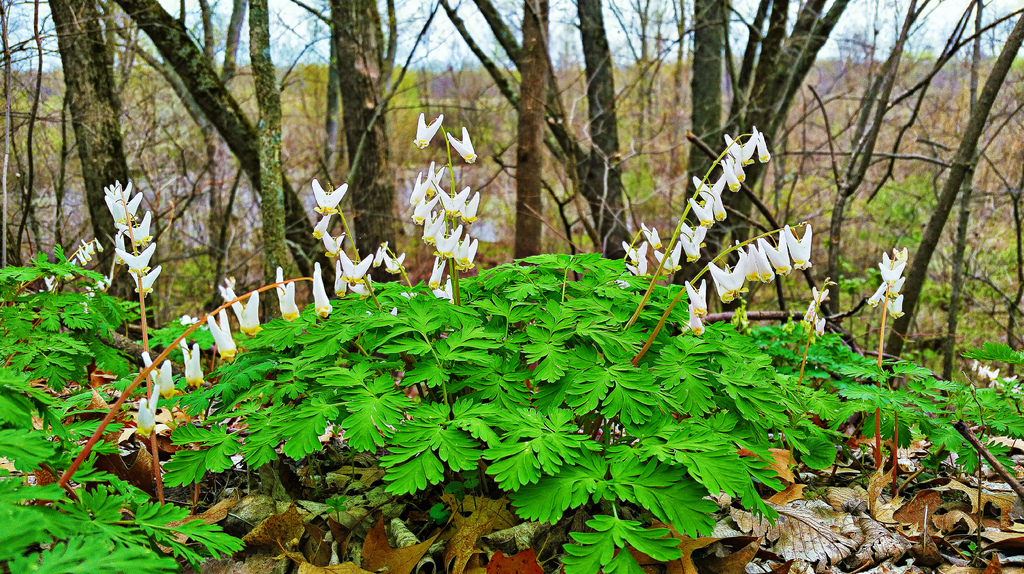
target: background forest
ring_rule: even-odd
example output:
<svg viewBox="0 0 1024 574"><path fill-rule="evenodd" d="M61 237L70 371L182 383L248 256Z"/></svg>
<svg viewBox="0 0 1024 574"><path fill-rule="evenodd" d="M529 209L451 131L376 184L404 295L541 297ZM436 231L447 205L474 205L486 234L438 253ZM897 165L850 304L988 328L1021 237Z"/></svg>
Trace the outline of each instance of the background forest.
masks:
<svg viewBox="0 0 1024 574"><path fill-rule="evenodd" d="M1013 0L516 0L181 0L0 0L4 114L0 300L0 574L104 572L450 573L897 574L1017 574L1024 557L1024 426L1017 372L1024 363L1024 8Z"/></svg>
<svg viewBox="0 0 1024 574"><path fill-rule="evenodd" d="M260 28L248 23L246 3L173 7L137 2L9 4L7 26L8 169L5 178L7 261L17 263L38 252L114 234L102 211L102 186L131 180L143 194L161 244L154 260L165 266L151 310L156 325L196 310L196 294L210 292L225 276L235 277L242 292L267 278L262 226L267 216L259 169L260 90L280 91L280 124L280 149L287 265L308 275L315 248L309 180L351 184L357 240L373 248L384 240L415 251L405 207L419 169L411 142L418 114L445 115L450 126L469 125L482 160L459 170L460 183L485 192L481 211L488 214L480 252L489 265L540 252L596 251L621 257L620 242L639 230L639 224L669 226L685 203L692 175L703 177L711 159L695 141L719 150L723 135L757 127L766 133L778 161L750 175L751 193L729 198L732 219L711 237L721 245L777 222L808 222L819 232L811 278L836 280L830 313L858 311L834 322L866 344L872 335L858 303L870 294L868 270L883 245L907 246L915 256L919 294L887 345L954 376L955 350L994 336L1019 349L1022 289L1020 256L1021 71L1014 65L977 131L970 125L972 105L1018 14L1006 3L977 10L947 3L777 2L732 6L718 2L587 2L557 6L553 26L541 2L544 27L523 29L523 6L487 1L460 4L345 2L338 6L295 3L270 8L276 34L309 38L310 45L270 53L274 86L259 82L260 66L237 65ZM961 189L943 190L966 133L979 138ZM314 35L288 30L284 24L314 31L328 41L330 62L314 56ZM786 310L794 293L761 291L749 296Z"/></svg>

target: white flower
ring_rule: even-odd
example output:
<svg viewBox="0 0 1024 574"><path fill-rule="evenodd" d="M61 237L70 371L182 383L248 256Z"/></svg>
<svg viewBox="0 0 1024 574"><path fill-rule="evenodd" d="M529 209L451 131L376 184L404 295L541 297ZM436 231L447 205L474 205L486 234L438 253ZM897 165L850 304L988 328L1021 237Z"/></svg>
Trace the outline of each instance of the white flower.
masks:
<svg viewBox="0 0 1024 574"><path fill-rule="evenodd" d="M724 177L730 190L731 191L735 192L739 190L741 186L741 181L736 170L736 165L731 157L727 157L721 163Z"/></svg>
<svg viewBox="0 0 1024 574"><path fill-rule="evenodd" d="M893 298L900 292L905 281L907 277L901 277L891 285L889 291L889 297Z"/></svg>
<svg viewBox="0 0 1024 574"><path fill-rule="evenodd" d="M888 254L883 254L883 260L879 265L882 280L892 287L899 280L907 264L906 261L889 260Z"/></svg>
<svg viewBox="0 0 1024 574"><path fill-rule="evenodd" d="M895 298L887 301L887 305L889 313L895 318L899 318L904 314L902 309L904 296L901 294Z"/></svg>
<svg viewBox="0 0 1024 574"><path fill-rule="evenodd" d="M326 232L322 237L322 241L325 248L325 254L329 257L337 257L342 251L342 247L345 237L344 233L338 234L340 235L335 238Z"/></svg>
<svg viewBox="0 0 1024 574"><path fill-rule="evenodd" d="M437 251L435 252L445 258L450 259L455 257L455 252L459 245L463 230L463 226L459 225L451 234L444 236L437 237L436 245Z"/></svg>
<svg viewBox="0 0 1024 574"><path fill-rule="evenodd" d="M444 214L439 212L434 217L430 222L424 225L424 230L422 236L423 241L428 244L436 246L436 243L439 236L443 237L445 226L445 219Z"/></svg>
<svg viewBox="0 0 1024 574"><path fill-rule="evenodd" d="M825 318L821 318L816 321L814 325L815 331L818 336L822 336L824 334L824 330L826 325L826 321Z"/></svg>
<svg viewBox="0 0 1024 574"><path fill-rule="evenodd" d="M653 249L662 249L663 245L656 228L649 228L643 223L641 223L642 232Z"/></svg>
<svg viewBox="0 0 1024 574"><path fill-rule="evenodd" d="M379 246L377 250L373 259L372 268L378 268L382 264L387 256L388 246L388 242L386 241Z"/></svg>
<svg viewBox="0 0 1024 574"><path fill-rule="evenodd" d="M451 301L453 300L453 296L452 283L451 277L448 277L444 289L435 289L432 291L435 297L446 300Z"/></svg>
<svg viewBox="0 0 1024 574"><path fill-rule="evenodd" d="M332 311L332 307L329 301L324 285L322 277L322 273L319 262L314 263L314 272L312 277L313 281L313 290L315 310L318 315L323 318L327 318Z"/></svg>
<svg viewBox="0 0 1024 574"><path fill-rule="evenodd" d="M439 169L435 172L434 169L435 162L431 162L429 167L427 176L428 180L428 186L426 194L427 196L431 196L438 192L442 191L440 186L446 167L445 165L441 165Z"/></svg>
<svg viewBox="0 0 1024 574"><path fill-rule="evenodd" d="M467 270L471 269L475 266L474 262L478 247L479 239L472 239L467 235L460 243L455 256L457 270Z"/></svg>
<svg viewBox="0 0 1024 574"><path fill-rule="evenodd" d="M644 242L640 249L633 252L633 257L630 258L634 265L626 264L627 269L635 276L643 276L647 275L648 267L647 255L648 243Z"/></svg>
<svg viewBox="0 0 1024 574"><path fill-rule="evenodd" d="M347 192L348 184L344 184L330 192L325 191L319 183L317 179L313 179L312 184L314 195L317 205L314 209L314 211L323 215L338 213L337 207Z"/></svg>
<svg viewBox="0 0 1024 574"><path fill-rule="evenodd" d="M775 279L775 273L768 257L766 253L751 243L748 248L748 255L755 271L755 275L754 279L761 281L763 283L768 283Z"/></svg>
<svg viewBox="0 0 1024 574"><path fill-rule="evenodd" d="M406 255L404 252L396 258L392 258L385 254L384 262L386 271L392 274L399 274L401 271Z"/></svg>
<svg viewBox="0 0 1024 574"><path fill-rule="evenodd" d="M179 321L182 326L188 326L196 324L198 321L198 317L193 317L187 314L183 314L180 318Z"/></svg>
<svg viewBox="0 0 1024 574"><path fill-rule="evenodd" d="M140 285L137 285L135 291L144 295L145 295L153 291L153 285L155 281L159 276L162 270L162 266L159 265L154 268L148 273L140 278L139 281Z"/></svg>
<svg viewBox="0 0 1024 574"><path fill-rule="evenodd" d="M428 126L425 121L425 113L420 113L416 138L413 143L419 148L423 149L427 148L431 140L441 126L444 118L443 114L434 119Z"/></svg>
<svg viewBox="0 0 1024 574"><path fill-rule="evenodd" d="M428 284L431 290L436 290L440 288L442 274L445 267L445 262L439 257L435 257L435 261L433 265L431 275Z"/></svg>
<svg viewBox="0 0 1024 574"><path fill-rule="evenodd" d="M759 238L757 242L760 251L766 255L774 268L775 272L782 276L788 276L792 271L792 267L790 263L787 244L783 233L780 238L777 248L772 247L768 241L764 238Z"/></svg>
<svg viewBox="0 0 1024 574"><path fill-rule="evenodd" d="M628 281L621 279L616 279L615 282L616 286L623 290L627 290L631 287Z"/></svg>
<svg viewBox="0 0 1024 574"><path fill-rule="evenodd" d="M180 343L184 359L186 384L193 389L198 388L203 382L203 374L201 364L201 356L198 343L193 344L191 352L190 352L186 343L183 339Z"/></svg>
<svg viewBox="0 0 1024 574"><path fill-rule="evenodd" d="M123 250L117 249L115 251L117 255L121 258L132 272L138 276L145 274L150 270L149 263L156 249L156 244L152 243L141 253L137 256L130 254Z"/></svg>
<svg viewBox="0 0 1024 574"><path fill-rule="evenodd" d="M132 198L132 183L128 182L127 186L123 191L119 182L115 182L115 184L104 188L104 199L113 218L116 224L127 225L135 218L143 197L141 193L137 194Z"/></svg>
<svg viewBox="0 0 1024 574"><path fill-rule="evenodd" d="M123 234L120 232L116 232L114 237L115 241L115 263L119 265L125 264L125 261L120 257L119 252L127 252L126 246L125 246Z"/></svg>
<svg viewBox="0 0 1024 574"><path fill-rule="evenodd" d="M207 317L208 326L217 346L218 351L222 359L229 362L236 356L236 347L231 335L229 319L226 310L222 309L219 314L219 322L214 320L213 316Z"/></svg>
<svg viewBox="0 0 1024 574"><path fill-rule="evenodd" d="M699 289L695 290L690 282L685 283L685 286L689 301L691 314L696 314L699 318L704 316L708 313L706 295L706 280L702 279Z"/></svg>
<svg viewBox="0 0 1024 574"><path fill-rule="evenodd" d="M695 216L703 227L709 227L714 224L715 218L713 207L713 201L709 203L705 202L703 206L695 200L692 196L688 201ZM701 199L707 195L702 192Z"/></svg>
<svg viewBox="0 0 1024 574"><path fill-rule="evenodd" d="M339 255L339 261L341 265L343 279L351 285L360 284L373 262L373 257L368 255L358 262L353 262L343 251Z"/></svg>
<svg viewBox="0 0 1024 574"><path fill-rule="evenodd" d="M705 206L711 205L711 210L716 221L724 221L727 217L727 213L722 199L720 194L709 193L705 192L701 196L706 202Z"/></svg>
<svg viewBox="0 0 1024 574"><path fill-rule="evenodd" d="M369 296L369 290L366 285L362 283L360 283L353 285L349 285L352 292L358 295L360 300L365 298Z"/></svg>
<svg viewBox="0 0 1024 574"><path fill-rule="evenodd" d="M744 287L744 272L738 267L731 270L727 264L722 270L712 261L707 264L720 298L724 304L732 301L741 293L747 291Z"/></svg>
<svg viewBox="0 0 1024 574"><path fill-rule="evenodd" d="M155 373L153 376L155 384L159 386L159 390L160 396L167 400L174 396L175 389L173 380L172 365L170 360L165 360L160 369L154 369L150 373Z"/></svg>
<svg viewBox="0 0 1024 574"><path fill-rule="evenodd" d="M819 306L828 299L829 289L827 288L819 292L816 286L812 286L812 299L815 305Z"/></svg>
<svg viewBox="0 0 1024 574"><path fill-rule="evenodd" d="M477 219L477 215L480 199L480 193L477 191L461 211L461 220L467 224L475 222Z"/></svg>
<svg viewBox="0 0 1024 574"><path fill-rule="evenodd" d="M453 206L454 208L453 213L457 215L461 216L463 211L466 209L466 204L472 189L468 186L453 197Z"/></svg>
<svg viewBox="0 0 1024 574"><path fill-rule="evenodd" d="M242 307L242 311L238 316L241 331L249 336L255 336L262 328L259 322L259 295L258 291L253 291L250 295L246 303Z"/></svg>
<svg viewBox="0 0 1024 574"><path fill-rule="evenodd" d="M807 323L813 327L816 320L818 316L817 312L818 308L816 302L812 300L809 304L804 316L803 320Z"/></svg>
<svg viewBox="0 0 1024 574"><path fill-rule="evenodd" d="M327 215L323 216L314 228L313 235L314 239L320 239L329 232L331 216L332 214L328 213Z"/></svg>
<svg viewBox="0 0 1024 574"><path fill-rule="evenodd" d="M683 247L688 262L696 261L700 256L700 250L707 231L707 227L699 226L692 230L686 223L681 223L680 230L679 240Z"/></svg>
<svg viewBox="0 0 1024 574"><path fill-rule="evenodd" d="M417 206L425 200L430 184L430 180L429 176L425 181L423 178L423 173L419 172L417 179L410 197L410 205Z"/></svg>
<svg viewBox="0 0 1024 574"><path fill-rule="evenodd" d="M677 242L665 263L662 267L664 273L672 273L681 269L680 260L683 245L682 242ZM663 257L662 253L654 249L653 253L660 264Z"/></svg>
<svg viewBox="0 0 1024 574"><path fill-rule="evenodd" d="M418 225L423 225L427 219L431 216L433 208L438 203L440 195L438 196L428 202L420 202L415 208L412 218L414 223Z"/></svg>
<svg viewBox="0 0 1024 574"><path fill-rule="evenodd" d="M795 234L787 224L784 229L782 234L786 240L788 249L795 269L807 269L811 267L810 257L812 241L812 229L808 223L805 230L803 239L798 239Z"/></svg>
<svg viewBox="0 0 1024 574"><path fill-rule="evenodd" d="M336 260L336 271L334 287L334 291L337 296L342 297L346 294L348 287L348 282L346 281L340 260Z"/></svg>
<svg viewBox="0 0 1024 574"><path fill-rule="evenodd" d="M757 138L757 143L756 145L758 154L758 158L761 163L767 163L771 158L771 154L769 153L765 137L763 132L758 132L755 127L753 131Z"/></svg>
<svg viewBox="0 0 1024 574"><path fill-rule="evenodd" d="M448 140L455 149L464 159L468 163L474 163L477 159L467 128L463 126L462 133L462 141L457 140L451 133L447 134Z"/></svg>
<svg viewBox="0 0 1024 574"><path fill-rule="evenodd" d="M121 224L117 225L118 229L130 237L136 247L142 247L152 240L150 233L152 218L152 211L147 211L141 222L136 226L132 226Z"/></svg>
<svg viewBox="0 0 1024 574"><path fill-rule="evenodd" d="M705 331L701 317L701 316L691 303L689 307L689 318L688 325L692 333L697 336L701 336Z"/></svg>
<svg viewBox="0 0 1024 574"><path fill-rule="evenodd" d="M290 282L284 285L279 285L276 289L279 301L279 307L282 314L282 318L289 322L295 320L299 315L299 310L295 302L295 282ZM284 282L283 269L278 267L276 273L276 284Z"/></svg>
<svg viewBox="0 0 1024 574"><path fill-rule="evenodd" d="M879 286L875 293L869 298L867 302L869 306L873 307L877 306L880 301L885 297L886 292L888 288L888 284L884 282Z"/></svg>
<svg viewBox="0 0 1024 574"><path fill-rule="evenodd" d="M138 406L138 412L136 418L137 429L136 433L143 436L147 436L151 434L155 428L156 423L155 419L157 408L156 389L154 389L152 400L145 398L140 398Z"/></svg>

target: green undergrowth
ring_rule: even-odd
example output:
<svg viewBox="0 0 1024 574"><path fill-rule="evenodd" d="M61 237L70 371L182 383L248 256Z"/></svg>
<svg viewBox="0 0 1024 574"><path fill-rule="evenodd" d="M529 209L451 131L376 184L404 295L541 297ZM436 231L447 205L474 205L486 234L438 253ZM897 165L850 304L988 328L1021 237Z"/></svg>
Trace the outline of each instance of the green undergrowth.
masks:
<svg viewBox="0 0 1024 574"><path fill-rule="evenodd" d="M238 454L251 469L285 456L298 460L322 452L321 436L332 426L351 451L378 455L390 494L428 496L457 485L482 497L508 497L521 519L553 523L586 510L588 531L572 533L563 561L569 574L640 571L626 545L662 561L680 557L678 542L657 522L693 536L710 534L718 506L709 496L728 495L737 504L773 519L777 513L763 498L781 487L769 465L772 448L787 448L809 469L829 469L844 446L843 425L854 420L865 436L873 436L875 408L880 408L883 439L898 425L901 445L925 436L932 444L934 466L951 451L968 473L977 459L949 423L961 419L983 424L989 433L1022 438L1024 427L1015 406L1020 394L1012 385L978 389L936 380L929 371L903 361L882 365L854 353L835 334L812 338L802 376L800 370L808 331L801 324L740 330L730 324L712 323L700 337L687 333L685 304L679 304L647 351L632 364L679 287L658 287L633 326L625 328L646 287L646 280L628 277L621 263L592 255L543 255L460 279L461 306L436 299L426 288L377 283L374 298L336 300L330 317L321 320L310 305L295 321L270 320L254 338L238 336L239 356L205 376L210 384L191 391L179 376L180 395L161 406L182 409L195 419L174 429L170 440L183 447L164 466L166 485L184 487L236 464ZM101 293L86 294L99 277L67 263L59 252L55 264L40 257L31 267L0 270L2 348L7 366L0 371L0 444L17 472L63 473L98 423L81 415L93 392L83 383L92 367L115 373L115 388L125 388L134 368L126 357L97 342L128 320L128 305ZM156 504L141 490L94 468L95 453L75 475L73 494L54 485L30 486L23 477L0 478L0 521L24 527L0 530L0 563L17 572L110 571L175 572L178 562L154 550L159 544L189 563L240 549L240 541L198 521L175 526L189 511ZM972 355L983 361L1024 364L1024 356L992 344ZM174 324L153 334L155 344L168 344L185 328ZM38 290L43 276L69 277L55 293ZM1007 450L992 444L993 453L1005 459ZM114 452L100 441L96 454Z"/></svg>

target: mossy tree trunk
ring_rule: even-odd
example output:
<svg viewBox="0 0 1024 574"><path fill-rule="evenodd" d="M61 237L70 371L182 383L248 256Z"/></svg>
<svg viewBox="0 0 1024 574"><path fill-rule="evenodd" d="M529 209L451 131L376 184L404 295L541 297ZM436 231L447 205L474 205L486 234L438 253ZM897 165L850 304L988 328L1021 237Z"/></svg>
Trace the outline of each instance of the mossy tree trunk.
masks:
<svg viewBox="0 0 1024 574"><path fill-rule="evenodd" d="M274 282L277 267L286 265L284 214L285 209L281 170L281 111L280 94L270 50L269 19L267 0L249 0L250 60L255 82L255 92L260 114L258 126L259 137L258 146L262 226L264 245L264 277L267 284Z"/></svg>

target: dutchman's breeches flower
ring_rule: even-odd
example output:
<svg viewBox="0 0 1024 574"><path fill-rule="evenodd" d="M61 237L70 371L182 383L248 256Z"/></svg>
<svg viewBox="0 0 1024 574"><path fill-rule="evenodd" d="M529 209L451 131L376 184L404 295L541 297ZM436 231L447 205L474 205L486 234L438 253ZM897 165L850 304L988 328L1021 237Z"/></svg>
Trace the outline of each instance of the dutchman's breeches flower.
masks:
<svg viewBox="0 0 1024 574"><path fill-rule="evenodd" d="M240 330L248 336L255 336L262 328L259 321L259 291L253 291L245 304L241 313L238 317L240 325Z"/></svg>
<svg viewBox="0 0 1024 574"><path fill-rule="evenodd" d="M343 184L335 190L328 192L320 185L317 179L312 180L312 186L317 206L314 211L324 216L340 212L338 206L348 190L348 184Z"/></svg>
<svg viewBox="0 0 1024 574"><path fill-rule="evenodd" d="M198 343L194 343L190 352L186 343L183 339L180 344L183 354L185 369L185 376L186 382L189 387L194 389L199 387L203 382L203 373L201 365L201 354Z"/></svg>
<svg viewBox="0 0 1024 574"><path fill-rule="evenodd" d="M445 261L439 257L435 257L435 261L433 265L431 275L428 284L431 290L436 290L440 288L441 284L442 275L445 268Z"/></svg>
<svg viewBox="0 0 1024 574"><path fill-rule="evenodd" d="M448 139L452 146L464 159L468 163L474 163L477 159L473 145L470 139L469 133L467 127L462 127L462 139L461 141L457 139L450 133L447 134Z"/></svg>
<svg viewBox="0 0 1024 574"><path fill-rule="evenodd" d="M685 283L685 285L691 309L691 313L695 313L698 317L702 317L706 316L708 312L706 294L706 280L702 279L699 288L695 290L690 282Z"/></svg>
<svg viewBox="0 0 1024 574"><path fill-rule="evenodd" d="M425 120L425 114L421 112L418 123L416 138L413 143L419 148L423 149L427 148L431 140L442 125L444 114L440 115L436 118L428 125Z"/></svg>
<svg viewBox="0 0 1024 574"><path fill-rule="evenodd" d="M773 248L765 238L759 238L757 242L760 251L766 255L777 274L781 276L787 276L792 272L792 267L790 263L788 247L783 234L780 238L778 248Z"/></svg>
<svg viewBox="0 0 1024 574"><path fill-rule="evenodd" d="M143 275L150 270L149 263L155 252L156 244L152 243L143 251L137 256L131 254L123 250L118 249L114 252L122 259L128 267L130 271L139 276Z"/></svg>
<svg viewBox="0 0 1024 574"><path fill-rule="evenodd" d="M222 359L228 362L232 361L236 354L236 347L231 335L230 324L226 311L222 309L219 314L219 322L215 321L213 316L207 317L208 326L217 346L218 351Z"/></svg>
<svg viewBox="0 0 1024 574"><path fill-rule="evenodd" d="M312 277L313 283L313 290L315 310L318 315L322 318L326 318L330 315L332 308L324 286L320 264L317 261L314 265L314 272Z"/></svg>
<svg viewBox="0 0 1024 574"><path fill-rule="evenodd" d="M643 223L641 223L641 229L648 242L653 249L662 249L663 245L656 228L649 228Z"/></svg>
<svg viewBox="0 0 1024 574"><path fill-rule="evenodd" d="M689 307L689 316L688 325L692 333L697 336L703 335L705 329L700 315L691 303Z"/></svg>
<svg viewBox="0 0 1024 574"><path fill-rule="evenodd" d="M786 239L788 250L793 263L793 268L801 270L811 268L810 256L812 243L812 229L808 223L805 230L804 235L802 240L797 238L796 234L792 231L788 225L784 228L782 236Z"/></svg>
<svg viewBox="0 0 1024 574"><path fill-rule="evenodd" d="M728 303L732 301L741 293L745 291L744 284L745 279L743 270L738 267L732 270L726 265L725 269L718 268L713 261L708 263L708 267L720 298L723 303Z"/></svg>
<svg viewBox="0 0 1024 574"><path fill-rule="evenodd" d="M157 404L157 389L154 389L152 398L143 398L139 400L137 417L136 420L137 428L136 433L142 436L149 436L154 430L156 425L155 416L158 409Z"/></svg>

